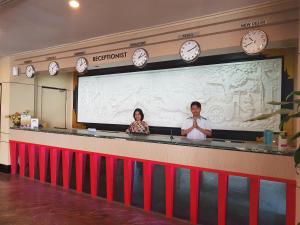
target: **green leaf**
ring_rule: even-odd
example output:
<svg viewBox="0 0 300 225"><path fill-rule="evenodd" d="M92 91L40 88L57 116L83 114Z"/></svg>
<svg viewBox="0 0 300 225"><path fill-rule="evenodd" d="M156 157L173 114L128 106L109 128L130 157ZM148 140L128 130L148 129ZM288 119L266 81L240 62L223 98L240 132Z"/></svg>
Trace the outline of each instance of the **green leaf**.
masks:
<svg viewBox="0 0 300 225"><path fill-rule="evenodd" d="M282 108L278 110L277 110L274 112L272 112L276 115L277 114L283 115L287 115L291 113L294 113L294 111L290 109Z"/></svg>
<svg viewBox="0 0 300 225"><path fill-rule="evenodd" d="M296 118L300 117L300 112L294 112L289 114L286 116L290 119L291 118Z"/></svg>
<svg viewBox="0 0 300 225"><path fill-rule="evenodd" d="M300 99L296 99L292 101L280 101L282 102L277 101L273 101L267 102L267 104L274 105L284 105L295 104L299 105L300 103Z"/></svg>
<svg viewBox="0 0 300 225"><path fill-rule="evenodd" d="M295 168L296 167L300 164L300 146L296 151L294 155Z"/></svg>
<svg viewBox="0 0 300 225"><path fill-rule="evenodd" d="M290 142L300 137L300 132L298 132L296 133L288 139L288 142Z"/></svg>
<svg viewBox="0 0 300 225"><path fill-rule="evenodd" d="M282 130L285 123L287 123L290 119L295 118L296 118L300 117L300 112L293 112L287 115L282 116L279 127L280 130Z"/></svg>
<svg viewBox="0 0 300 225"><path fill-rule="evenodd" d="M288 120L286 116L284 117L282 117L280 121L279 130L283 130L284 125Z"/></svg>
<svg viewBox="0 0 300 225"><path fill-rule="evenodd" d="M285 105L292 104L295 102L281 102L275 101L271 101L266 104L275 105Z"/></svg>
<svg viewBox="0 0 300 225"><path fill-rule="evenodd" d="M293 112L293 110L287 109L282 108L282 109L277 110L271 113L266 114L262 114L256 117L246 120L245 122L260 120L264 120L279 114L280 115L288 115L288 114Z"/></svg>
<svg viewBox="0 0 300 225"><path fill-rule="evenodd" d="M275 115L274 113L269 113L271 114L262 114L256 117L246 120L245 122L247 122L259 120L264 120L269 118Z"/></svg>
<svg viewBox="0 0 300 225"><path fill-rule="evenodd" d="M290 93L286 98L287 101L290 97L291 97L295 95L300 95L300 91L294 91Z"/></svg>

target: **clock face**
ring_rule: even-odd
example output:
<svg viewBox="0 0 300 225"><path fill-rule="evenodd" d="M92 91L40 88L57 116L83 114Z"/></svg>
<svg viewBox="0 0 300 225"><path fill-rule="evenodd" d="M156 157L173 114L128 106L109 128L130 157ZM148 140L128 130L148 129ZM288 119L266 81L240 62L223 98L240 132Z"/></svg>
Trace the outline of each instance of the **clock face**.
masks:
<svg viewBox="0 0 300 225"><path fill-rule="evenodd" d="M32 66L34 65L28 65L26 68L26 75L29 79L30 78L34 77L35 71L34 67Z"/></svg>
<svg viewBox="0 0 300 225"><path fill-rule="evenodd" d="M146 65L149 58L149 56L146 50L142 48L138 49L136 49L133 54L132 59L133 63L136 67L141 68L145 66Z"/></svg>
<svg viewBox="0 0 300 225"><path fill-rule="evenodd" d="M86 71L88 67L88 62L86 58L82 57L78 59L76 63L76 69L78 73L82 73L86 72Z"/></svg>
<svg viewBox="0 0 300 225"><path fill-rule="evenodd" d="M57 75L59 71L59 66L57 62L54 61L50 63L48 67L49 74L52 76Z"/></svg>
<svg viewBox="0 0 300 225"><path fill-rule="evenodd" d="M249 32L244 35L241 42L241 46L246 53L251 55L259 53L265 49L268 43L268 39L267 35L264 31L260 30L250 30Z"/></svg>
<svg viewBox="0 0 300 225"><path fill-rule="evenodd" d="M19 76L19 68L17 66L13 66L12 69L12 76Z"/></svg>
<svg viewBox="0 0 300 225"><path fill-rule="evenodd" d="M181 48L180 49L180 55L183 60L187 62L192 62L196 60L199 56L201 52L199 44L195 41L193 40L189 40L182 44Z"/></svg>

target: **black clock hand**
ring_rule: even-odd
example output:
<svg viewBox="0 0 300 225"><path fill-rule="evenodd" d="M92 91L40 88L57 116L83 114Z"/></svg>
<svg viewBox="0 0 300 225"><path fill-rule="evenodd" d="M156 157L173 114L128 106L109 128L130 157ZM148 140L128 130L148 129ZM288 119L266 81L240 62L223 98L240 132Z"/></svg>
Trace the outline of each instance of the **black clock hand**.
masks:
<svg viewBox="0 0 300 225"><path fill-rule="evenodd" d="M194 46L194 47L188 50L187 52L189 52L197 47L198 46Z"/></svg>
<svg viewBox="0 0 300 225"><path fill-rule="evenodd" d="M252 44L254 42L251 42L245 45L243 46L246 47Z"/></svg>

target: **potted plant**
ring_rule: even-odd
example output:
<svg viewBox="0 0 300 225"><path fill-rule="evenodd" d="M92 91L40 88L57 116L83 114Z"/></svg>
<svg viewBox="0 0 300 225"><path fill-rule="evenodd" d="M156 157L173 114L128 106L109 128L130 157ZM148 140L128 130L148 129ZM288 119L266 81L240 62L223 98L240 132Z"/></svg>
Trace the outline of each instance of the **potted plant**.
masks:
<svg viewBox="0 0 300 225"><path fill-rule="evenodd" d="M278 150L286 150L288 146L288 140L287 133L285 131L281 131L278 136Z"/></svg>
<svg viewBox="0 0 300 225"><path fill-rule="evenodd" d="M286 101L279 102L275 101L268 102L268 104L273 105L281 106L281 109L279 109L271 113L265 114L260 115L254 118L247 120L248 121L264 120L274 116L277 115L281 115L281 121L279 127L279 128L282 132L284 126L288 121L296 119L300 119L300 99L294 99L293 101L293 97L298 96L300 96L300 91L293 91L286 97ZM295 166L296 168L300 168L300 146L297 146L297 149L294 154L294 158ZM300 138L300 131L297 131L297 132L287 139L288 143L289 143ZM286 106L293 106L294 109L290 109ZM278 138L286 138L284 133L284 136Z"/></svg>

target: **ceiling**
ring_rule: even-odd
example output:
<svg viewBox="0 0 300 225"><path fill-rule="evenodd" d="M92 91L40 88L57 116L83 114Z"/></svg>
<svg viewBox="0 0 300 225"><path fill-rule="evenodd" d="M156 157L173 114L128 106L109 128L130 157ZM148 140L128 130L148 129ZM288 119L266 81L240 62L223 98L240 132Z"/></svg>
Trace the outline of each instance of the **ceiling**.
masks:
<svg viewBox="0 0 300 225"><path fill-rule="evenodd" d="M77 10L69 9L67 0L0 0L0 56L10 55L14 53L38 49L67 43L119 32L162 24L165 23L202 16L259 3L261 3L268 0L179 0L81 0L81 7Z"/></svg>

